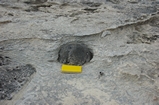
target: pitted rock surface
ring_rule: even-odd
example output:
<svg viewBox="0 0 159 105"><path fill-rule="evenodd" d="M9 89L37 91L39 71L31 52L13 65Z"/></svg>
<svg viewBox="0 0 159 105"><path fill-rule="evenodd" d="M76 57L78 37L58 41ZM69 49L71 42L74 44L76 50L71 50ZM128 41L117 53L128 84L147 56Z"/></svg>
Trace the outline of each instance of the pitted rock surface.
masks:
<svg viewBox="0 0 159 105"><path fill-rule="evenodd" d="M65 64L78 65L83 65L83 64L88 62L92 59L93 55L92 51L87 46L81 42L77 42L73 41L75 42L70 42L65 44L61 46L59 52L58 57L58 61Z"/></svg>
<svg viewBox="0 0 159 105"><path fill-rule="evenodd" d="M28 64L33 65L36 69L36 73L31 77L29 82L16 92L15 93L11 100L0 100L0 105L159 105L159 13L159 0L0 0L0 70L5 71L7 67L16 69L17 64L22 66ZM60 56L65 55L60 62L64 63L81 64L90 60L86 54L87 50L83 50L83 46L87 45L93 52L93 58L89 63L85 63L82 68L82 73L78 74L67 74L61 73L61 63L57 62L59 49L62 44L64 46ZM69 50L65 44L65 43L76 41L83 42L85 45L77 44L78 47L70 43L74 50ZM8 76L9 72L5 72L6 76ZM81 54L84 56L81 59ZM5 98L10 99L9 96ZM78 49L82 49L79 52Z"/></svg>
<svg viewBox="0 0 159 105"><path fill-rule="evenodd" d="M8 65L10 61L10 58L6 56L0 55L0 66L4 65Z"/></svg>
<svg viewBox="0 0 159 105"><path fill-rule="evenodd" d="M35 68L30 64L22 65L14 67L8 66L11 61L11 59L9 57L1 55L0 58L0 101L3 100L11 100L13 97L23 86L24 85L29 81L32 74L36 72Z"/></svg>

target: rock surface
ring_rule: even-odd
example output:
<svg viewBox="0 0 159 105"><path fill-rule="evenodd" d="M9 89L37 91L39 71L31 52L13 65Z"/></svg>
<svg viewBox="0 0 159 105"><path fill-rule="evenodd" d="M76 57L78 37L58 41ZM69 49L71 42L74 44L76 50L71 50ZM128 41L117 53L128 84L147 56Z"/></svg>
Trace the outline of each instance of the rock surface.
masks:
<svg viewBox="0 0 159 105"><path fill-rule="evenodd" d="M74 65L82 65L90 61L93 57L93 52L82 42L72 41L74 42L69 42L61 46L60 47L58 54L58 59L57 59L60 63Z"/></svg>
<svg viewBox="0 0 159 105"><path fill-rule="evenodd" d="M35 67L36 71L29 83L28 83L10 100L0 100L1 105L61 105L159 105L159 0L93 0L88 2L85 0L74 1L76 0L39 0L40 2L36 0L0 0L0 55L9 57L7 61L0 61L0 65L8 64L9 60L12 60L13 64L9 64L10 67L15 67L15 65L21 65L30 64ZM80 74L64 74L60 72L61 67L61 63L57 62L59 46L72 41L82 41L92 49L94 54L93 58L90 62L83 65L83 72Z"/></svg>
<svg viewBox="0 0 159 105"><path fill-rule="evenodd" d="M19 91L22 87L23 85L27 83L31 75L35 72L35 68L32 65L28 64L27 65L17 66L15 68L5 67L0 67L0 100L11 100L14 94Z"/></svg>

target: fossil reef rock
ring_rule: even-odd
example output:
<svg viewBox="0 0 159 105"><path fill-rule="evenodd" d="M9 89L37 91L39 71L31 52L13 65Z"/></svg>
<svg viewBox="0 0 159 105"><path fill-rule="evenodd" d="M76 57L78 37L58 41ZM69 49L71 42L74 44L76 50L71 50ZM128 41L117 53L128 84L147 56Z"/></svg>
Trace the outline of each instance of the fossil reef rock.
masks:
<svg viewBox="0 0 159 105"><path fill-rule="evenodd" d="M0 105L159 105L159 0L76 0L0 0ZM65 74L61 73L61 67L62 63L82 65L82 73L78 74Z"/></svg>

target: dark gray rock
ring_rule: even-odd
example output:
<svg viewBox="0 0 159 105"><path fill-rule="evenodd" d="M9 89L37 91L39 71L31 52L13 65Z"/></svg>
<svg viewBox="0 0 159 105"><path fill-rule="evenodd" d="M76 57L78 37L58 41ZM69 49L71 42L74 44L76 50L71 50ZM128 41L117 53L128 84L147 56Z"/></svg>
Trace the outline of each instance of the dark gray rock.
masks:
<svg viewBox="0 0 159 105"><path fill-rule="evenodd" d="M65 44L61 46L59 51L58 60L60 63L68 64L77 65L82 65L87 62L88 62L92 59L93 55L92 51L84 44L82 42L78 42L74 41L75 42L70 42Z"/></svg>
<svg viewBox="0 0 159 105"><path fill-rule="evenodd" d="M0 55L0 66L4 65L8 65L10 61L10 58L6 56Z"/></svg>
<svg viewBox="0 0 159 105"><path fill-rule="evenodd" d="M47 0L24 0L24 3L31 4L36 4L43 3L47 2Z"/></svg>
<svg viewBox="0 0 159 105"><path fill-rule="evenodd" d="M10 68L6 67L2 68L1 66L0 71L0 100L11 100L13 96L13 92L14 93L20 90L24 84L28 81L31 75L35 72L35 68L32 65L28 64L26 65L18 66L14 68Z"/></svg>

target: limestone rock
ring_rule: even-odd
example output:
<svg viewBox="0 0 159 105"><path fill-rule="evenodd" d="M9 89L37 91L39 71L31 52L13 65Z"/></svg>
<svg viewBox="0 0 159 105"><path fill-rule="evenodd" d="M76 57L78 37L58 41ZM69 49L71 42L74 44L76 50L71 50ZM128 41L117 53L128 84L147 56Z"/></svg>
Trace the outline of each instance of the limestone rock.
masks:
<svg viewBox="0 0 159 105"><path fill-rule="evenodd" d="M0 0L0 76L5 73L6 78L11 78L8 74L15 70L17 75L19 70L20 71L24 72L22 68L27 68L25 64L31 64L30 68L34 67L37 71L31 77L28 69L26 74L30 81L21 88L17 87L11 88L10 92L18 88L18 91L5 97L0 101L0 105L53 105L51 104L60 105L103 105L107 104L120 105L158 105L159 103L158 99L159 95L158 87L159 67L159 8L159 4L158 0L46 0L39 0L42 2L37 2L37 0ZM78 74L65 74L61 73L61 63L69 63L73 64L82 65L82 73ZM5 86L9 87L7 84L14 86L19 83L14 78L12 83L7 79ZM87 56L88 48L93 52L93 57L90 61L91 56ZM64 45L69 42L81 42L85 45L79 43L66 45ZM10 88L5 88L5 95ZM73 46L73 49L69 50L69 46ZM11 68L8 72L6 68ZM16 66L20 67L21 69L16 68ZM12 99L10 100L3 100L5 99ZM61 47L63 49L59 51ZM86 46L87 48L82 48Z"/></svg>

